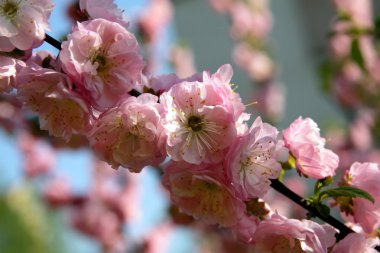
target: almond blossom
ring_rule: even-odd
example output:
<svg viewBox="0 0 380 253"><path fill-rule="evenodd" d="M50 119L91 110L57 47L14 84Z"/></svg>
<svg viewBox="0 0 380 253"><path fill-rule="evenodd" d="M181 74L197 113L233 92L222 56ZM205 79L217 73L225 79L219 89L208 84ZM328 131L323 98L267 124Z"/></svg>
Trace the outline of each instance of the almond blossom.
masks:
<svg viewBox="0 0 380 253"><path fill-rule="evenodd" d="M104 19L96 19L89 21L79 23L72 33L68 35L68 40L62 43L62 48L59 59L65 72L72 78L80 91L91 103L96 108L102 111L114 105L124 94L133 89L136 81L139 80L144 63L139 52L139 47L136 39L133 34L117 23L108 21Z"/></svg>
<svg viewBox="0 0 380 253"><path fill-rule="evenodd" d="M117 8L117 5L112 1L114 0L79 0L79 4L81 11L85 13L90 19L102 18L107 20L110 21L118 23L123 26L126 27L128 26L128 22L124 19L123 15L123 11Z"/></svg>
<svg viewBox="0 0 380 253"><path fill-rule="evenodd" d="M216 163L221 161L229 146L233 141L237 133L236 124L244 109L239 96L232 91L228 83L232 74L232 69L229 67L222 67L217 73L211 76L207 73L204 73L203 82L195 81L193 82L187 81L174 85L169 91L164 93L160 96L160 100L164 107L165 118L162 120L167 137L166 150L171 159L175 161L185 161L189 163L198 164L203 162L210 163Z"/></svg>
<svg viewBox="0 0 380 253"><path fill-rule="evenodd" d="M375 253L379 252L373 248L380 243L379 238L366 238L365 235L357 233L352 233L347 235L344 239L340 241L336 244L331 252L332 253L359 253L357 252L364 253Z"/></svg>
<svg viewBox="0 0 380 253"><path fill-rule="evenodd" d="M92 121L92 116L89 108L82 98L78 94L74 93L71 81L64 74L51 69L42 68L34 64L30 66L25 67L18 73L16 86L18 99L28 108L39 114L40 128L44 130L48 130L51 135L64 138L69 139L73 133L79 133L83 134L88 131Z"/></svg>
<svg viewBox="0 0 380 253"><path fill-rule="evenodd" d="M42 42L45 37L45 31L49 29L49 25L48 20L54 6L53 2L50 0L0 0L0 51L10 52L16 48L22 50L28 50L37 46L42 43Z"/></svg>
<svg viewBox="0 0 380 253"><path fill-rule="evenodd" d="M346 203L345 198L338 198L337 201L341 206L341 210L345 212L350 218L352 217L354 222L360 224L365 233L370 233L378 229L380 225L380 186L378 182L380 175L380 170L377 163L361 163L355 162L346 172L343 184L361 189L369 193L375 200L374 204L368 200L361 198L353 198L351 202Z"/></svg>
<svg viewBox="0 0 380 253"><path fill-rule="evenodd" d="M172 202L179 207L181 211L205 222L209 224L218 224L222 226L231 226L236 224L240 219L244 213L245 207L244 203L233 194L232 186L224 176L221 168L221 164L217 165L203 165L197 166L185 163L180 163L172 162L165 168L162 180L163 184L169 191Z"/></svg>
<svg viewBox="0 0 380 253"><path fill-rule="evenodd" d="M165 156L159 149L158 142L160 137L161 129L159 124L161 107L156 96L149 94L143 94L138 97L128 97L119 105L101 114L88 136L90 144L95 151L103 160L107 162L115 169L121 166L125 167L134 172L140 172L143 167L147 165L157 165L164 160Z"/></svg>
<svg viewBox="0 0 380 253"><path fill-rule="evenodd" d="M303 220L289 219L277 214L273 214L270 218L261 222L258 226L251 242L254 246L255 252L266 253L304 252L311 253L328 253L328 248L335 244L335 239L334 235L336 232L332 226L326 224L322 225L309 220Z"/></svg>
<svg viewBox="0 0 380 253"><path fill-rule="evenodd" d="M335 171L338 166L339 158L335 153L328 149L324 149L325 139L320 136L320 130L315 122L309 118L303 119L299 116L288 128L283 131L283 138L285 142L285 146L289 149L291 153L296 159L296 163L297 169L303 174L309 177L319 179L335 175Z"/></svg>
<svg viewBox="0 0 380 253"><path fill-rule="evenodd" d="M16 61L15 59L3 56L0 56L0 93L2 92L6 92L11 90L14 82L14 77L16 73Z"/></svg>
<svg viewBox="0 0 380 253"><path fill-rule="evenodd" d="M236 139L229 152L226 158L226 168L227 172L231 177L233 185L240 197L246 200L256 197L264 197L270 186L270 179L274 179L278 177L281 171L282 167L278 160L286 161L288 157L288 150L283 147L283 143L281 141L277 141L278 130L274 127L266 123L263 123L259 116L252 125L248 133Z"/></svg>

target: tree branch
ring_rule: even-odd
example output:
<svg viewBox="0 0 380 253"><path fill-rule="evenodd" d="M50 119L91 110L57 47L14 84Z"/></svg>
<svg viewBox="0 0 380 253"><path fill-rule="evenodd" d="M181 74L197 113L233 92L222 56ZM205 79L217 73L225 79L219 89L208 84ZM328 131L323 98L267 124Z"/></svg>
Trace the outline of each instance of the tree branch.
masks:
<svg viewBox="0 0 380 253"><path fill-rule="evenodd" d="M47 34L45 34L45 38L44 41L48 43L54 47L59 50L61 50L61 42L60 42L54 38Z"/></svg>

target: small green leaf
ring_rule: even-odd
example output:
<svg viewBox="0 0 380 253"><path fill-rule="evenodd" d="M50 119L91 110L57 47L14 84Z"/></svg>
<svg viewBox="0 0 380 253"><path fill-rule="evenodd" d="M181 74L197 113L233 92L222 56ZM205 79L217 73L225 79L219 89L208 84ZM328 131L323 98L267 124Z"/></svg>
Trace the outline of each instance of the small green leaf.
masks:
<svg viewBox="0 0 380 253"><path fill-rule="evenodd" d="M346 186L341 186L343 187L339 187L331 189L326 190L320 193L320 199L322 200L327 197L331 197L335 198L340 197L353 197L351 198L358 197L363 198L368 200L374 203L374 200L372 196L367 192L357 188Z"/></svg>
<svg viewBox="0 0 380 253"><path fill-rule="evenodd" d="M366 71L365 65L364 63L364 59L362 54L360 48L359 40L356 38L352 40L351 47L351 57L354 61L362 70Z"/></svg>

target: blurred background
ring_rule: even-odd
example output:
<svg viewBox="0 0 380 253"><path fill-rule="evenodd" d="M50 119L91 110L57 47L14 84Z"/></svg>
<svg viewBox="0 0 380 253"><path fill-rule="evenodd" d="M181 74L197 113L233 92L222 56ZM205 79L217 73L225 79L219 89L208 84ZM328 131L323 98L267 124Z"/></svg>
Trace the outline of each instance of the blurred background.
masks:
<svg viewBox="0 0 380 253"><path fill-rule="evenodd" d="M147 72L158 74L176 73L182 78L204 70L215 72L222 64L231 63L234 70L233 82L252 116L251 120L260 115L282 130L299 116L310 117L319 124L331 147L341 151L342 155L351 156L351 150L355 149L355 157L377 161L377 144L371 141L375 123L360 123L350 136L350 124L356 117L354 112L367 106L343 107L323 78L323 67L334 55L331 51L331 32L339 12L330 0L234 1L247 3L253 6L229 9L222 4L230 1L183 0L117 0L116 4L123 10L132 30L138 38L145 56L149 59ZM115 171L96 159L84 145L76 143L64 144L40 134L34 136L29 133L12 130L12 118L9 107L15 105L3 98L0 104L0 183L0 253L39 252L134 252L139 253L250 252L241 245L229 240L227 232L204 226L181 213L170 205L165 192L160 185L160 171L153 168L145 168L141 174L131 174L122 169ZM51 30L49 34L58 39L65 38L74 22L69 19L78 4L70 0L55 1L56 6L51 18ZM276 200L276 208L300 217L306 215L301 209L289 211L288 202L272 192L267 201ZM301 184L289 177L285 183L296 191L307 196L307 183ZM38 50L49 50L58 55L57 50L45 43ZM375 150L374 156L361 156L369 150ZM375 13L379 6L375 6L370 10ZM330 77L339 72L328 72ZM250 20L252 15L258 19ZM363 138L368 142L363 144Z"/></svg>

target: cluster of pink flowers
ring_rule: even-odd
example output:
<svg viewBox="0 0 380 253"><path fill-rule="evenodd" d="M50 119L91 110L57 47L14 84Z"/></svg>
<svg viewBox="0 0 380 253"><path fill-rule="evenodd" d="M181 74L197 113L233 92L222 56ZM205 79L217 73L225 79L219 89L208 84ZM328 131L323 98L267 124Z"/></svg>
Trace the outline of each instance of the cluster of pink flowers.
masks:
<svg viewBox="0 0 380 253"><path fill-rule="evenodd" d="M123 167L132 172L139 172L146 166L163 166L162 183L169 193L171 201L184 213L208 224L214 224L228 229L240 239L252 245L259 252L309 252L326 253L335 243L334 235L337 231L331 225L320 225L314 221L290 219L280 215L262 200L269 191L271 181L280 177L284 163L295 160L295 166L299 173L311 178L320 179L334 176L339 162L338 155L325 147L325 139L321 137L317 124L309 118L299 118L283 131L282 140L276 128L257 117L249 128L247 121L250 117L240 97L233 89L231 83L233 72L231 65L223 65L213 74L207 71L182 79L175 75L153 76L143 72L145 66L136 37L127 29L127 23L121 18L121 13L110 0L103 3L108 12L101 12L93 2L80 1L80 8L89 16L87 20L76 24L62 46L59 58L42 51L23 61L1 56L0 92L13 92L24 107L38 115L41 129L47 130L51 135L69 140L76 135L82 135L88 142L90 147L98 157L115 169ZM94 194L75 204L74 225L80 230L99 239L107 250L115 247L119 250L125 247L122 235L122 225L127 216L125 200L128 192L124 187L108 189L106 181L113 176L96 177ZM346 175L345 184L366 190L376 198L374 206L366 200L356 198L348 203L337 201L343 210L369 235L380 225L377 179L379 170L376 164L353 164ZM269 21L266 1L247 1L254 12L265 13L264 21L251 18L239 1L225 1L217 7L222 10L232 5L245 15L235 19L238 38L248 33L258 37L267 33L268 27L264 26L258 31L249 30L250 25ZM6 28L0 31L13 31L12 24L19 22L29 22L28 16L22 16L24 3L30 10L30 1L13 2L9 0L0 2L0 15L15 15L10 26L5 19ZM50 168L54 162L44 160L39 150L28 140L24 149L26 156L32 156L37 167L26 169L37 174ZM46 194L46 198L52 203L64 205L71 201L69 187L57 181L49 189L61 194ZM39 10L34 21L36 29L45 28L48 12ZM377 243L359 235L355 240L370 247ZM21 47L13 37L9 37L18 49L30 51L30 47ZM340 252L347 244L343 241L334 247L335 252ZM151 12L162 14L157 4ZM252 201L257 204L257 208L250 208Z"/></svg>

